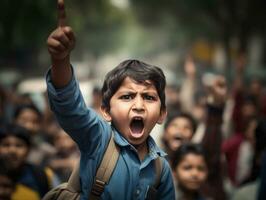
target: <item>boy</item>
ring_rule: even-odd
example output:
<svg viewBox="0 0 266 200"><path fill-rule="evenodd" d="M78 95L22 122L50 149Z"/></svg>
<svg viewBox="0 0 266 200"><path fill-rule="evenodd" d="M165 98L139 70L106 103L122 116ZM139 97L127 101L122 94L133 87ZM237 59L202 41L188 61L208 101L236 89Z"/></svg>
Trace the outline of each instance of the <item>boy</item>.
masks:
<svg viewBox="0 0 266 200"><path fill-rule="evenodd" d="M48 94L51 108L55 113L60 124L65 130L77 143L81 152L80 170L81 188L82 189L81 196L82 200L88 199L92 186L96 172L102 158L111 134L114 134L114 140L120 151L120 155L118 161L108 184L105 186L100 198L105 199L127 200L132 199L145 199L149 188L154 184L156 175L154 160L165 155L156 145L152 138L149 135L153 127L158 123L162 123L166 115L165 100L165 78L162 71L157 67L151 66L136 60L123 61L120 65L108 73L105 79L102 90L103 98L101 109L105 121L90 108L86 107L77 83L74 77L70 63L70 53L74 46L75 42L75 37L70 27L65 26L65 18L64 1L58 1L59 22L59 26L48 38L47 43L52 62L52 67L47 76ZM157 189L157 198L171 200L175 198L173 181L169 165L165 159L163 159L160 183Z"/></svg>

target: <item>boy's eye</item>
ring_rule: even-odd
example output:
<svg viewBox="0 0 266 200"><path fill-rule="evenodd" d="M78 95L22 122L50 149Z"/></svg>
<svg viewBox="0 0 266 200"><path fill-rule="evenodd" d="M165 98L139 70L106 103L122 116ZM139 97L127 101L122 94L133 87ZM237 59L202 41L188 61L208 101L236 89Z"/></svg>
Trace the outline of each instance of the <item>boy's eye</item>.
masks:
<svg viewBox="0 0 266 200"><path fill-rule="evenodd" d="M198 166L198 170L202 172L206 171L206 167L204 166Z"/></svg>
<svg viewBox="0 0 266 200"><path fill-rule="evenodd" d="M145 94L144 97L144 99L148 100L153 101L156 99L155 97L151 95Z"/></svg>
<svg viewBox="0 0 266 200"><path fill-rule="evenodd" d="M129 100L133 98L133 95L129 94L125 95L122 95L120 98L120 99Z"/></svg>
<svg viewBox="0 0 266 200"><path fill-rule="evenodd" d="M183 166L183 169L186 170L191 170L192 168L192 166L190 165L187 165Z"/></svg>

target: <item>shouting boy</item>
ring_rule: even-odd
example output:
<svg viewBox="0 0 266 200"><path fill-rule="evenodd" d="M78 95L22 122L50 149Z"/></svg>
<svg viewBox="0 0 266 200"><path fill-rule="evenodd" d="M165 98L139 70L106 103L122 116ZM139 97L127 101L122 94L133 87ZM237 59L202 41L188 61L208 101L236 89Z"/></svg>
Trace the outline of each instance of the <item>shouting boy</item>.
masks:
<svg viewBox="0 0 266 200"><path fill-rule="evenodd" d="M81 200L89 199L97 168L100 163L110 137L113 133L115 144L120 148L120 154L115 168L109 181L99 199L114 199L118 200L141 199L146 199L149 188L154 184L156 177L155 162L156 158L165 156L164 152L158 148L154 141L149 135L156 123L161 124L165 118L166 114L165 99L165 77L161 69L157 67L149 65L137 60L128 60L123 62L107 74L102 89L102 93L103 97L101 109L105 121L91 108L87 108L85 104L77 82L74 75L73 69L70 63L70 53L75 44L75 37L71 28L65 24L66 18L63 0L58 0L58 6L59 22L56 30L52 32L47 41L48 49L51 56L52 67L47 76L48 94L51 108L57 117L60 124L78 145L81 152L80 168ZM160 179L160 183L157 188L157 199L171 200L175 199L174 187L170 167L166 160L162 158L162 169Z"/></svg>

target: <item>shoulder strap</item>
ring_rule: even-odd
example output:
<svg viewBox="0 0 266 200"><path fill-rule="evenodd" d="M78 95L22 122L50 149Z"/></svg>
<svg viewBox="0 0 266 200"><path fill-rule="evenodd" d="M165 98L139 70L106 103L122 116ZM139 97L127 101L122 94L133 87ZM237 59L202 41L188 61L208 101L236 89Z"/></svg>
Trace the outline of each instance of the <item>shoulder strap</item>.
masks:
<svg viewBox="0 0 266 200"><path fill-rule="evenodd" d="M113 132L112 131L111 137L106 150L104 154L103 158L99 167L97 171L94 183L92 187L91 193L89 197L90 200L94 200L99 199L101 195L104 190L105 185L108 184L110 178L112 174L118 160L119 154L120 154L120 150L115 143L114 140Z"/></svg>
<svg viewBox="0 0 266 200"><path fill-rule="evenodd" d="M155 181L153 185L154 186L150 186L147 192L145 200L154 200L158 199L157 190L160 184L162 169L162 167L163 161L161 157L157 157L154 161L156 177L155 176Z"/></svg>
<svg viewBox="0 0 266 200"><path fill-rule="evenodd" d="M161 157L160 156L156 158L155 161L155 169L156 175L155 182L153 187L156 188L158 188L160 184L162 169L163 161Z"/></svg>
<svg viewBox="0 0 266 200"><path fill-rule="evenodd" d="M71 174L67 183L67 187L70 191L74 191L79 192L81 191L80 184L79 175L79 171L80 163L78 162L74 168Z"/></svg>

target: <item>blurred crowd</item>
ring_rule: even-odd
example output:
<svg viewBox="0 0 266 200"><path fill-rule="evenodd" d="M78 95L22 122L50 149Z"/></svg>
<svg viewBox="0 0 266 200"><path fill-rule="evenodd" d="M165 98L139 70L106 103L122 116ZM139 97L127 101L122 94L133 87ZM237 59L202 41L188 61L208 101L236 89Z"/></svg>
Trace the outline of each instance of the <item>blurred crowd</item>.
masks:
<svg viewBox="0 0 266 200"><path fill-rule="evenodd" d="M184 61L184 78L181 85L167 84L166 95L168 116L156 140L167 153L167 158L172 168L173 176L175 180L177 200L209 199L218 200L245 200L266 199L266 123L264 119L266 115L266 101L265 84L257 77L253 77L248 80L244 78L246 67L244 57L239 57L234 66L234 77L230 81L224 74L212 73L200 70L193 58L189 56ZM76 145L73 141L60 127L56 119L50 110L48 104L46 94L42 94L46 107L41 111L29 95L22 95L16 92L16 88L6 88L0 85L0 200L40 200L47 191L63 182L67 181L74 167L79 160L80 155ZM96 86L91 93L92 99L91 105L100 115L101 91Z"/></svg>

